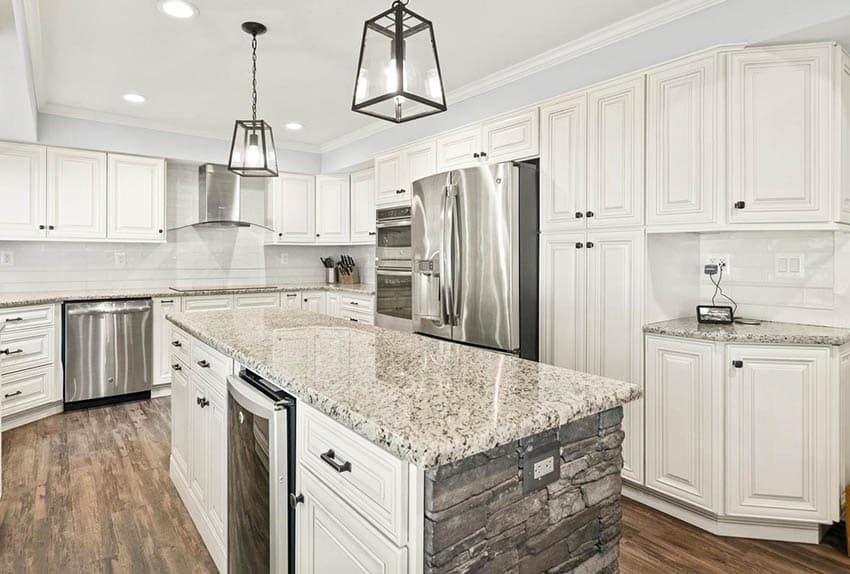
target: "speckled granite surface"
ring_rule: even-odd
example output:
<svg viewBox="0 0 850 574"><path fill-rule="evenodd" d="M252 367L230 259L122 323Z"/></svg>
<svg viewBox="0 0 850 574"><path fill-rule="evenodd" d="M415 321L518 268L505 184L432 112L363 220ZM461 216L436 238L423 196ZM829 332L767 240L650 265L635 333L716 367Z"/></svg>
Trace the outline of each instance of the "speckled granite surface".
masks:
<svg viewBox="0 0 850 574"><path fill-rule="evenodd" d="M4 293L0 293L0 308L4 308L71 301L108 299L168 297L269 292L285 292L315 290L337 291L365 295L371 295L375 293L374 285L327 285L323 283L301 283L293 284L264 286L224 287L208 286L175 290L168 287L152 288L85 290Z"/></svg>
<svg viewBox="0 0 850 574"><path fill-rule="evenodd" d="M734 324L730 325L716 324L700 324L695 317L690 317L648 324L644 326L644 333L723 342L739 342L763 344L818 345L841 345L850 342L850 329L775 322L763 322L759 325Z"/></svg>
<svg viewBox="0 0 850 574"><path fill-rule="evenodd" d="M255 371L317 409L400 458L427 469L459 460L492 448L634 400L641 395L636 385L519 359L515 357L430 338L351 323L305 311L278 309L250 309L169 315L169 319L189 333Z"/></svg>

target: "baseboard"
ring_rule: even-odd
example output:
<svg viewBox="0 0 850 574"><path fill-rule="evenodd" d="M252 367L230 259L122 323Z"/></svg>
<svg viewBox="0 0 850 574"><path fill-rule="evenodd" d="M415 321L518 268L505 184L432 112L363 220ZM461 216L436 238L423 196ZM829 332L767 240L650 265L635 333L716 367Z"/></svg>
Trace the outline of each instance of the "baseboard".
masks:
<svg viewBox="0 0 850 574"><path fill-rule="evenodd" d="M171 384L154 385L151 391L151 398L159 398L166 397L171 395Z"/></svg>
<svg viewBox="0 0 850 574"><path fill-rule="evenodd" d="M188 477L184 476L172 456L169 463L169 474L178 493L220 573L226 574L227 568L226 549L218 538L209 524L200 504L192 492L189 483Z"/></svg>
<svg viewBox="0 0 850 574"><path fill-rule="evenodd" d="M61 401L39 406L13 414L2 416L2 431L7 431L42 419L50 416L62 413L64 409L63 403Z"/></svg>
<svg viewBox="0 0 850 574"><path fill-rule="evenodd" d="M660 496L643 488L624 482L621 495L700 528L718 536L736 537L789 542L818 544L827 528L823 524L805 522L747 521L742 519L717 516L702 510L693 509L685 505Z"/></svg>

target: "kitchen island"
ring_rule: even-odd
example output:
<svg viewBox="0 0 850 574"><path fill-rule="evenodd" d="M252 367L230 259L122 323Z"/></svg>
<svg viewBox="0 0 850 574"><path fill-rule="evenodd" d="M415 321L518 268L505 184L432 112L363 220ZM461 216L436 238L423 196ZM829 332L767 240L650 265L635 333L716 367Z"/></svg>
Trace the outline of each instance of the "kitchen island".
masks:
<svg viewBox="0 0 850 574"><path fill-rule="evenodd" d="M184 370L196 371L195 360L183 361L182 357L210 356L214 372L247 367L294 396L298 402L298 468L295 488L304 496L296 514L298 541L295 549L298 572L325 572L330 563L315 558L332 554L339 560L357 559L386 572L443 572L466 571L519 572L568 571L580 566L585 572L616 571L620 530L621 406L641 395L636 385L527 361L515 357L452 343L348 322L303 311L275 309L254 309L169 315L179 345L174 364ZM372 456L362 464L353 461L346 473L334 472L312 455L311 433L315 432L335 444L335 464ZM317 536L318 531L329 533L330 524L351 526L345 536ZM188 496L178 477L175 481L185 501ZM199 376L212 386L207 370Z"/></svg>

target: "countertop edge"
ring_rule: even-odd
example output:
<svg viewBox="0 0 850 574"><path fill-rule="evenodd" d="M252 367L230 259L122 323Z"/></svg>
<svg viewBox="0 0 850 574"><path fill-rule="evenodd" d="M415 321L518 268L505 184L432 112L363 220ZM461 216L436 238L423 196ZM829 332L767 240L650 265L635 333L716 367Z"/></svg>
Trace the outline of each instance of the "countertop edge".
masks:
<svg viewBox="0 0 850 574"><path fill-rule="evenodd" d="M761 333L741 333L719 330L705 330L701 331L695 328L666 326L662 325L648 324L643 326L643 333L648 334L677 338L701 340L728 343L744 343L761 344L827 346L839 347L850 343L850 333L843 335L828 335L793 333L783 334L765 332ZM802 325L800 327L822 327Z"/></svg>

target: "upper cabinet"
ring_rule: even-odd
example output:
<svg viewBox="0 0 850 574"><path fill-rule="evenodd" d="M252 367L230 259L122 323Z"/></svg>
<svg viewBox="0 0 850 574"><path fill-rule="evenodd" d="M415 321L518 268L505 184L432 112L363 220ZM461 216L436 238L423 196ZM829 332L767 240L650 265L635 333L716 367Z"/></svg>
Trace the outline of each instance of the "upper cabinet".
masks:
<svg viewBox="0 0 850 574"><path fill-rule="evenodd" d="M436 146L436 140L430 140L404 148L402 153L404 172L404 187L405 193L403 196L405 203L409 203L412 196L412 192L413 182L417 180L437 173Z"/></svg>
<svg viewBox="0 0 850 574"><path fill-rule="evenodd" d="M587 209L585 215L588 227L642 225L644 201L644 105L645 83L643 75L616 80L588 92L588 128Z"/></svg>
<svg viewBox="0 0 850 574"><path fill-rule="evenodd" d="M46 233L46 193L45 189L46 165L46 151L43 146L7 143L0 143L0 214L0 239L33 239L44 238Z"/></svg>
<svg viewBox="0 0 850 574"><path fill-rule="evenodd" d="M350 202L349 176L347 175L316 176L316 243L344 244L350 241Z"/></svg>
<svg viewBox="0 0 850 574"><path fill-rule="evenodd" d="M831 203L833 196L838 200L837 174L831 170L833 149L841 122L835 117L839 83L835 77L840 50L832 45L797 46L751 48L731 53L728 59L728 216L730 222L816 222L832 220Z"/></svg>
<svg viewBox="0 0 850 574"><path fill-rule="evenodd" d="M47 151L47 217L48 237L52 239L104 239L107 235L107 158L106 153L50 147Z"/></svg>
<svg viewBox="0 0 850 574"><path fill-rule="evenodd" d="M480 163L482 147L482 137L480 124L470 127L461 129L437 137L437 167L438 173L455 169L470 167Z"/></svg>
<svg viewBox="0 0 850 574"><path fill-rule="evenodd" d="M351 174L350 187L350 239L350 243L374 244L376 236L375 182L375 169L366 169Z"/></svg>
<svg viewBox="0 0 850 574"><path fill-rule="evenodd" d="M585 94L571 96L541 108L540 193L540 227L542 232L582 229L586 226L584 215L585 210L587 185L586 174L587 146L587 98Z"/></svg>
<svg viewBox="0 0 850 574"><path fill-rule="evenodd" d="M277 241L281 243L314 243L316 234L315 197L315 176L282 173L272 181L272 188L274 211L274 226L277 233Z"/></svg>
<svg viewBox="0 0 850 574"><path fill-rule="evenodd" d="M404 189L403 160L402 151L398 151L375 158L375 178L376 204L382 206L397 204L409 201L409 193Z"/></svg>
<svg viewBox="0 0 850 574"><path fill-rule="evenodd" d="M717 77L717 54L711 53L677 61L651 71L647 77L646 182L646 213L647 225L675 224L704 224L716 222L718 214L717 201L720 195L717 185L721 179L716 176L718 142Z"/></svg>
<svg viewBox="0 0 850 574"><path fill-rule="evenodd" d="M108 154L107 193L108 214L107 219L107 234L109 239L139 241L164 241L165 203L165 161L161 159L113 154Z"/></svg>

